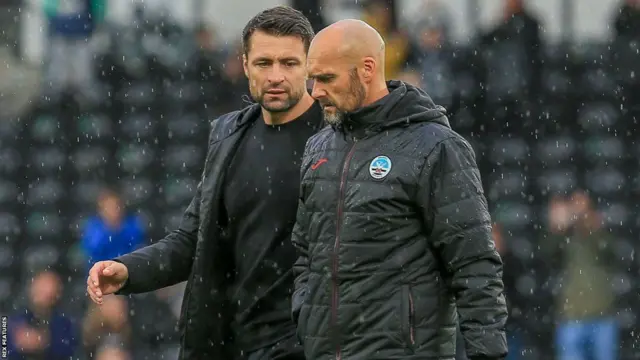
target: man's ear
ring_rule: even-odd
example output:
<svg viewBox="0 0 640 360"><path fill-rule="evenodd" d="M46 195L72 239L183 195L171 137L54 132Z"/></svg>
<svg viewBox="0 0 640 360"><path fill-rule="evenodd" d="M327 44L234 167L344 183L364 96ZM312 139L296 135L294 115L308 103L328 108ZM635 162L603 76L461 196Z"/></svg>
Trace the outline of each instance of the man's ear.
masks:
<svg viewBox="0 0 640 360"><path fill-rule="evenodd" d="M249 78L248 63L246 54L243 54L242 57L242 61L243 65L244 73L247 78Z"/></svg>
<svg viewBox="0 0 640 360"><path fill-rule="evenodd" d="M374 58L370 57L367 57L363 59L362 75L364 82L368 83L371 82L374 76L377 66L377 64Z"/></svg>

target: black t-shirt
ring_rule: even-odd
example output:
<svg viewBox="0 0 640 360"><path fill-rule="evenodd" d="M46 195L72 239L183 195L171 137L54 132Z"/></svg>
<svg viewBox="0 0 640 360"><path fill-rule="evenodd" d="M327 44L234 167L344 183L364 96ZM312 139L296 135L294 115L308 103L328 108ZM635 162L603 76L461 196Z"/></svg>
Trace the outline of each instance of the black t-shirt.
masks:
<svg viewBox="0 0 640 360"><path fill-rule="evenodd" d="M280 328L284 326L292 329L293 324L290 319L290 299L293 283L292 266L296 258L295 251L291 243L291 233L295 220L299 195L300 166L306 142L316 131L322 116L320 107L315 103L311 108L297 119L281 125L266 125L262 117L255 121L247 131L234 156L225 177L224 206L229 220L227 229L234 251L235 269L231 300L233 305L237 307L235 327L240 327L239 331L246 331L247 327L262 333L266 325ZM268 334L256 334L257 339L262 337Z"/></svg>

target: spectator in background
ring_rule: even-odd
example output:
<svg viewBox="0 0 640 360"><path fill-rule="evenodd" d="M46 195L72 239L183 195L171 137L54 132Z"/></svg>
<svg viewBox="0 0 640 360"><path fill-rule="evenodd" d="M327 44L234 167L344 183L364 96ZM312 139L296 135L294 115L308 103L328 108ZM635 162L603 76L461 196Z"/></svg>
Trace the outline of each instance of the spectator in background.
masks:
<svg viewBox="0 0 640 360"><path fill-rule="evenodd" d="M195 77L200 83L201 88L207 96L204 99L207 105L213 108L217 106L227 96L221 85L225 79L223 75L223 65L224 55L214 30L206 25L202 24L196 29L195 38L198 48L194 55L194 61L195 65L192 70L195 72Z"/></svg>
<svg viewBox="0 0 640 360"><path fill-rule="evenodd" d="M231 47L222 61L223 74L222 75L223 82L217 87L223 91L220 95L220 100L217 105L223 113L232 111L235 109L247 106L251 101L248 94L249 83L244 73L242 58L243 51L242 44L238 43Z"/></svg>
<svg viewBox="0 0 640 360"><path fill-rule="evenodd" d="M448 18L441 12L436 12L437 16L426 16L419 20L416 25L417 33L412 41L413 45L407 63L412 68L417 70L421 75L421 82L417 85L428 92L436 104L443 106L448 109L451 107L456 89L452 65L453 57L453 53L448 36L447 24Z"/></svg>
<svg viewBox="0 0 640 360"><path fill-rule="evenodd" d="M89 262L89 268L96 262L109 259L129 253L143 245L144 237L144 232L139 218L133 215L129 215L125 213L123 201L118 193L110 189L104 189L98 198L98 212L97 216L89 218L85 226L81 242L82 249Z"/></svg>
<svg viewBox="0 0 640 360"><path fill-rule="evenodd" d="M96 355L104 348L114 347L128 352L132 344L132 334L129 316L129 307L127 302L124 298L113 296L106 296L102 307L91 303L82 324L83 345L86 353L91 356Z"/></svg>
<svg viewBox="0 0 640 360"><path fill-rule="evenodd" d="M516 360L521 358L525 349L524 344L525 329L526 323L523 318L523 310L517 305L524 304L516 288L516 279L526 270L521 266L517 266L518 262L514 259L509 247L506 243L502 226L498 223L494 223L492 227L492 235L496 248L502 259L503 263L503 279L505 294L509 316L506 327L508 354L505 360ZM463 337L458 327L458 332L456 354L456 360L468 360L465 350Z"/></svg>
<svg viewBox="0 0 640 360"><path fill-rule="evenodd" d="M321 30L326 26L326 22L322 10L322 3L324 3L324 0L291 0L291 6L295 9L300 11L309 20L315 33Z"/></svg>
<svg viewBox="0 0 640 360"><path fill-rule="evenodd" d="M179 310L176 314L171 307L171 298L182 293L176 294L180 289L175 286L131 297L130 303L131 327L136 330L132 333L133 349L133 358L137 360L172 359L178 359L180 341L178 329Z"/></svg>
<svg viewBox="0 0 640 360"><path fill-rule="evenodd" d="M614 314L615 310L614 305L615 298L611 283L611 265L616 262L612 252L611 236L602 228L601 216L594 208L591 200L587 194L577 190L568 201L557 197L549 203L549 235L541 243L550 264L556 261L559 278L559 291L556 299L558 322L556 333L557 360L578 360L590 358L596 360L611 360L617 358L618 340L618 332Z"/></svg>
<svg viewBox="0 0 640 360"><path fill-rule="evenodd" d="M492 229L492 235L497 249L503 261L503 280L509 316L506 327L509 351L506 360L514 360L522 358L523 353L526 347L527 322L523 313L527 308L526 300L520 293L517 288L517 280L526 270L522 263L515 258L505 236L506 234L500 223L494 223Z"/></svg>
<svg viewBox="0 0 640 360"><path fill-rule="evenodd" d="M62 293L62 284L58 274L51 271L44 271L39 273L34 277L29 290L29 303L27 307L9 318L8 345L8 359L27 360L33 359L46 360L69 360L75 353L78 342L78 334L71 320L57 310L58 301Z"/></svg>
<svg viewBox="0 0 640 360"><path fill-rule="evenodd" d="M71 90L79 103L84 106L96 100L96 81L94 76L93 55L90 41L97 25L104 19L106 0L44 0L44 11L49 23L49 52L48 63L45 70L45 86L44 93L45 97L55 99L66 90Z"/></svg>
<svg viewBox="0 0 640 360"><path fill-rule="evenodd" d="M623 1L614 19L614 23L615 35L618 37L623 37L640 38L640 0L623 0Z"/></svg>
<svg viewBox="0 0 640 360"><path fill-rule="evenodd" d="M524 0L505 0L503 11L503 22L491 31L485 36L488 41L495 39L495 41L506 40L513 38L520 38L530 49L531 58L538 57L538 53L541 49L540 24L536 16L525 7Z"/></svg>
<svg viewBox="0 0 640 360"><path fill-rule="evenodd" d="M524 4L524 0L505 0L503 11L503 22L490 31L481 38L481 46L486 54L491 54L484 58L487 69L487 77L483 81L488 87L497 89L490 91L500 96L510 93L524 91L531 93L537 93L541 85L540 81L542 72L542 41L540 33L540 24L535 15L528 11Z"/></svg>
<svg viewBox="0 0 640 360"><path fill-rule="evenodd" d="M389 1L383 0L370 0L365 3L363 11L362 20L369 24L379 32L386 44L385 53L385 75L389 78L396 78L403 70L410 56L411 48L409 38L406 34L397 29L393 16L393 12L389 5Z"/></svg>
<svg viewBox="0 0 640 360"><path fill-rule="evenodd" d="M412 85L416 87L421 87L421 74L415 70L410 68L407 69L401 72L396 76L395 80L402 81L408 84Z"/></svg>
<svg viewBox="0 0 640 360"><path fill-rule="evenodd" d="M129 353L120 348L112 346L107 346L100 349L96 354L95 360L133 360Z"/></svg>

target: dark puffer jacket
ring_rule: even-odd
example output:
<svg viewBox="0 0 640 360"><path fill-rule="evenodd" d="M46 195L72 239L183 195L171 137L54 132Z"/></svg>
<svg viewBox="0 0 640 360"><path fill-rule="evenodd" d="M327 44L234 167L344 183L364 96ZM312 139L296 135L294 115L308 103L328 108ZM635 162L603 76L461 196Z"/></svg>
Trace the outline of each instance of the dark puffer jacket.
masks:
<svg viewBox="0 0 640 360"><path fill-rule="evenodd" d="M301 198L293 240L300 254L294 270L296 277L293 312L308 360L338 359L353 360L426 359L453 360L455 355L456 322L460 323L468 356L473 359L502 359L507 352L504 329L507 316L502 279L502 263L492 240L490 218L473 152L468 143L451 129L442 108L435 106L423 90L393 80L388 83L390 94L377 102L350 114L341 129L326 128L308 141L301 171Z"/></svg>

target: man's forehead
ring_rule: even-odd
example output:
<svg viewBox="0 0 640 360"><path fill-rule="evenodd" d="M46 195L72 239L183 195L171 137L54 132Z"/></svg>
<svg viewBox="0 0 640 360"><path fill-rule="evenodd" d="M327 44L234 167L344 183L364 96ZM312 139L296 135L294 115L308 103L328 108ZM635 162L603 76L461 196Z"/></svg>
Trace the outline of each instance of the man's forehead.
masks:
<svg viewBox="0 0 640 360"><path fill-rule="evenodd" d="M294 36L276 36L265 34L257 31L252 37L250 41L249 54L250 57L290 57L305 58L306 56L303 40L298 37Z"/></svg>
<svg viewBox="0 0 640 360"><path fill-rule="evenodd" d="M308 57L309 59L313 59L316 62L325 62L330 61L336 59L337 55L338 55L335 49L328 48L325 46L314 44L312 44L309 50Z"/></svg>
<svg viewBox="0 0 640 360"><path fill-rule="evenodd" d="M333 73L353 67L355 64L347 58L343 56L338 56L337 54L333 56L328 56L312 57L312 54L309 54L307 61L307 67L310 74L319 73Z"/></svg>
<svg viewBox="0 0 640 360"><path fill-rule="evenodd" d="M316 75L322 73L333 72L334 64L330 61L326 61L321 58L317 58L307 57L307 70L310 76Z"/></svg>

